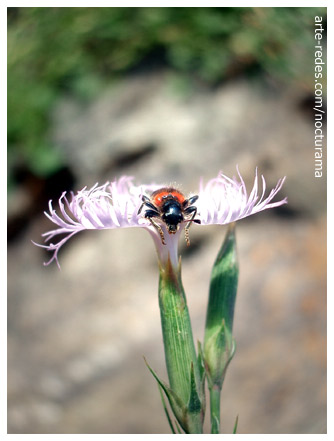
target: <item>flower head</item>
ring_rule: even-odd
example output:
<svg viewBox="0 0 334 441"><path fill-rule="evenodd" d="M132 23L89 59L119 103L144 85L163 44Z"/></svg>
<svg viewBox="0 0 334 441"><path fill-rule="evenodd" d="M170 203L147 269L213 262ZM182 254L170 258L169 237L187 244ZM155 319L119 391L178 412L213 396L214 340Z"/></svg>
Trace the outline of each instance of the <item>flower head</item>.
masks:
<svg viewBox="0 0 334 441"><path fill-rule="evenodd" d="M71 192L69 198L65 191L58 200L59 212L54 209L51 200L49 204L49 211L44 214L58 227L43 234L48 245L37 245L45 248L53 253L52 257L45 265L49 264L55 259L59 267L58 255L59 249L74 235L83 230L92 229L108 229L132 227L139 227L147 229L154 240L160 263L165 264L169 258L173 266L178 265L178 239L188 220L179 224L177 230L174 234L170 234L161 218L154 222L159 225L159 231L140 209L142 205L143 198L163 186L156 185L134 185L132 177L123 176L119 180L99 186L95 185L90 189L84 188L75 194ZM238 170L239 181L236 177L231 179L221 173L205 185L201 181L197 199L195 203L197 210L195 220L202 225L219 224L228 224L266 209L276 207L287 202L287 197L277 202L271 202L282 187L285 178L279 180L275 188L265 197L265 180L262 175L262 194L259 198L258 185L258 175L256 171L254 184L249 196L244 182ZM56 238L55 244L51 241Z"/></svg>

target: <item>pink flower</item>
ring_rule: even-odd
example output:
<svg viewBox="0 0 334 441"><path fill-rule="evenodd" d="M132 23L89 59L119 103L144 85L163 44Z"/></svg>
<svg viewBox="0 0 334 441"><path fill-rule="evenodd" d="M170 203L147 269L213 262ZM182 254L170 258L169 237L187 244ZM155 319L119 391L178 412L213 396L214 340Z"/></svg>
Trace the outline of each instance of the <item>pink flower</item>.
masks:
<svg viewBox="0 0 334 441"><path fill-rule="evenodd" d="M169 234L163 221L154 218L163 231L165 245L162 242L161 235L145 216L145 208L138 215L138 211L142 204L142 196L148 196L155 190L159 189L163 185L134 185L132 177L123 176L117 181L100 186L96 185L90 189L84 188L76 194L71 193L69 198L64 191L58 202L59 208L58 214L52 205L52 201L49 202L49 212L45 212L46 216L58 227L43 234L48 245L37 245L45 248L53 253L52 257L45 265L49 264L55 259L59 268L58 254L60 247L74 235L83 230L92 229L108 229L134 227L141 227L149 231L155 243L160 263L164 265L169 257L173 266L178 266L178 239L187 222L181 222L175 234ZM262 192L259 198L257 169L253 188L248 196L245 184L238 170L239 181L236 177L232 179L220 173L217 177L212 179L204 186L201 181L198 194L199 198L194 204L197 208L196 220L202 225L219 224L228 224L266 209L276 207L287 203L287 197L277 202L271 202L282 187L285 178L279 180L275 188L265 197L266 186L264 177L262 175ZM55 243L51 241L56 238Z"/></svg>

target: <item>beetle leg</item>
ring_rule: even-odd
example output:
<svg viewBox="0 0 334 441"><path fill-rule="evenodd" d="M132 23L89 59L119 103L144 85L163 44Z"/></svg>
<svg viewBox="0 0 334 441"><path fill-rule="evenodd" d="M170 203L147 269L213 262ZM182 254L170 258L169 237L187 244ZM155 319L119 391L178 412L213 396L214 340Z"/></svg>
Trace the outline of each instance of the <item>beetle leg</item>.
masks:
<svg viewBox="0 0 334 441"><path fill-rule="evenodd" d="M154 205L147 196L143 195L142 198L142 203L137 213L138 214L140 214L144 206L146 206L151 209L154 210L156 210L156 207Z"/></svg>
<svg viewBox="0 0 334 441"><path fill-rule="evenodd" d="M149 219L153 217L158 217L160 216L158 211L155 208L154 210L150 209L151 210L146 210L145 214L145 218Z"/></svg>
<svg viewBox="0 0 334 441"><path fill-rule="evenodd" d="M163 231L160 225L154 221L150 216L149 218L148 218L151 223L156 229L159 232L161 239L163 245L166 245Z"/></svg>
<svg viewBox="0 0 334 441"><path fill-rule="evenodd" d="M195 216L196 216L197 212L197 207L193 206L189 207L183 212L187 215L192 213L192 214L186 225L185 229L189 229L190 226L192 221L193 221Z"/></svg>
<svg viewBox="0 0 334 441"><path fill-rule="evenodd" d="M189 214L192 213L192 215L188 221L185 227L185 238L187 246L191 245L190 244L189 234L189 230L191 223L194 219L197 213L197 208L194 206L190 206L192 207L188 207L185 211L185 214Z"/></svg>
<svg viewBox="0 0 334 441"><path fill-rule="evenodd" d="M190 246L189 229L190 228L185 228L185 239L187 246Z"/></svg>

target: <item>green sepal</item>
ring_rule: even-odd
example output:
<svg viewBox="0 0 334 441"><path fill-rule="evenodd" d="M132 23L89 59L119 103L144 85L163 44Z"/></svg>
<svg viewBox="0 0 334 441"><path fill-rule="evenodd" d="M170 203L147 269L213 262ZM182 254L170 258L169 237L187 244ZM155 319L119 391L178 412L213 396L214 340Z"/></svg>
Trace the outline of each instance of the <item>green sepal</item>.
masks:
<svg viewBox="0 0 334 441"><path fill-rule="evenodd" d="M200 398L198 394L195 378L194 369L193 363L191 363L191 367L190 386L190 397L187 405L187 409L190 414L197 414L201 412L202 408L201 402Z"/></svg>
<svg viewBox="0 0 334 441"><path fill-rule="evenodd" d="M232 359L235 352L235 341L226 326L224 320L223 320L220 327L211 336L206 342L205 351L205 363L208 382L210 388L216 385L221 388L223 383L227 367Z"/></svg>
<svg viewBox="0 0 334 441"><path fill-rule="evenodd" d="M201 381L203 381L203 377L205 380L205 372L204 359L203 354L202 345L200 341L198 341L197 344L198 353L197 360Z"/></svg>
<svg viewBox="0 0 334 441"><path fill-rule="evenodd" d="M202 404L203 412L204 413L205 411L206 406L205 389L205 382L206 376L204 358L201 342L199 341L197 342L198 352L197 361L199 369L200 377L200 396Z"/></svg>
<svg viewBox="0 0 334 441"><path fill-rule="evenodd" d="M201 403L201 382L197 356L193 340L191 324L186 298L182 284L181 277L181 264L175 269L169 259L165 266L160 266L159 291L159 302L166 363L169 382L169 387L165 383L163 389L169 401L174 414L182 428L187 433L202 433L203 429L203 422L202 415L204 414Z"/></svg>
<svg viewBox="0 0 334 441"><path fill-rule="evenodd" d="M193 338L190 318L186 298L182 284L181 277L181 266L174 268L169 260L164 268L160 268L159 289L159 302L166 363L167 370L170 388L177 392L184 403L188 403L190 392L190 372L192 362L198 391L199 389L200 377L197 362L197 358Z"/></svg>

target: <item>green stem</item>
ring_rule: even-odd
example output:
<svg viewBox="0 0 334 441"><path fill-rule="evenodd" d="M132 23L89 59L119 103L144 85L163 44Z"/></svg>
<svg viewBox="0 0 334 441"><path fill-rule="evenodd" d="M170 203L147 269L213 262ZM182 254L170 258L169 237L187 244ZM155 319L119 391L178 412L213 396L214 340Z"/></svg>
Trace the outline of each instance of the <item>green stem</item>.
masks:
<svg viewBox="0 0 334 441"><path fill-rule="evenodd" d="M211 425L211 433L214 434L219 434L220 432L220 403L221 389L217 385L213 385L212 388L209 388L210 399L210 403Z"/></svg>

